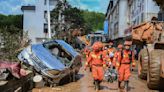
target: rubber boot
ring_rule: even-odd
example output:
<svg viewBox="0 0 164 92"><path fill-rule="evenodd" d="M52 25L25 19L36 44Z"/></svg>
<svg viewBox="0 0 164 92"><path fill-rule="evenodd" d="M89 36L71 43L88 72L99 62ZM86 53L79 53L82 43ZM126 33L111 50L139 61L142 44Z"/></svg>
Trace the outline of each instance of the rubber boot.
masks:
<svg viewBox="0 0 164 92"><path fill-rule="evenodd" d="M98 80L98 90L100 90L100 83L103 81Z"/></svg>
<svg viewBox="0 0 164 92"><path fill-rule="evenodd" d="M128 87L129 81L125 81L125 91L128 92Z"/></svg>
<svg viewBox="0 0 164 92"><path fill-rule="evenodd" d="M93 80L93 85L95 85L95 80Z"/></svg>
<svg viewBox="0 0 164 92"><path fill-rule="evenodd" d="M99 81L97 80L95 80L95 90L98 91L99 89Z"/></svg>
<svg viewBox="0 0 164 92"><path fill-rule="evenodd" d="M94 80L93 84L94 86L95 91L96 89L96 80Z"/></svg>
<svg viewBox="0 0 164 92"><path fill-rule="evenodd" d="M92 68L91 67L89 68L90 72L92 72Z"/></svg>
<svg viewBox="0 0 164 92"><path fill-rule="evenodd" d="M118 88L121 89L121 81L118 81Z"/></svg>

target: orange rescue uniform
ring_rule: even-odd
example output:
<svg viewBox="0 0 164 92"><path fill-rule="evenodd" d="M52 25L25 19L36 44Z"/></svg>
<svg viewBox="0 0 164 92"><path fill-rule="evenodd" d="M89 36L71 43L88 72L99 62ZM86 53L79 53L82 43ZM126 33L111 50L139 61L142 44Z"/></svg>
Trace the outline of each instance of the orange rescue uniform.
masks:
<svg viewBox="0 0 164 92"><path fill-rule="evenodd" d="M85 56L86 54L86 58L88 58L90 52L89 48L85 48L84 51Z"/></svg>
<svg viewBox="0 0 164 92"><path fill-rule="evenodd" d="M108 54L108 50L103 50L102 55L103 53L103 59L107 66L109 66L111 62L110 58Z"/></svg>
<svg viewBox="0 0 164 92"><path fill-rule="evenodd" d="M120 54L121 56L121 51L116 51L114 55L113 62L114 62L116 67L119 67L120 63L118 61Z"/></svg>
<svg viewBox="0 0 164 92"><path fill-rule="evenodd" d="M131 76L130 67L131 62L133 66L134 64L135 66L134 53L135 52L133 52L129 50L130 51L124 50L123 49L123 53L122 51L119 55L118 53L118 60L120 65L119 68L118 73L119 71L119 81L128 81L130 76ZM131 59L130 57L131 54ZM120 54L122 53L122 55Z"/></svg>
<svg viewBox="0 0 164 92"><path fill-rule="evenodd" d="M104 74L103 69L103 65L105 65L105 61L104 63L102 52L101 51L99 52L91 52L89 56L87 61L88 63L92 62L92 73L94 80L97 80L102 81L103 79Z"/></svg>

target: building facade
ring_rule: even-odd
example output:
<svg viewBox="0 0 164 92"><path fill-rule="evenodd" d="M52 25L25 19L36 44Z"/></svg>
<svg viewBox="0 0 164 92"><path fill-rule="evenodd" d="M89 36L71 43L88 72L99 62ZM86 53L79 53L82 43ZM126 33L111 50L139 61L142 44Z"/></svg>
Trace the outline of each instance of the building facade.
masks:
<svg viewBox="0 0 164 92"><path fill-rule="evenodd" d="M158 17L159 21L164 21L164 1L162 0L154 0L158 5L159 7L160 5L160 13L159 11Z"/></svg>
<svg viewBox="0 0 164 92"><path fill-rule="evenodd" d="M33 6L30 5L26 6L22 6L21 10L23 11L23 27L24 33L27 33L28 34L28 38L30 39L32 44L34 43L38 43L43 41L46 38L48 38L48 29L47 10L48 10L47 8L47 4L48 4L50 11L54 9L56 5L58 0L49 0L49 3L47 3L47 0L36 0L36 4ZM51 30L53 35L54 30ZM53 27L52 23L51 25L51 29Z"/></svg>
<svg viewBox="0 0 164 92"><path fill-rule="evenodd" d="M110 39L115 40L120 38L124 38L131 35L132 27L140 24L144 22L150 21L152 17L156 17L158 16L159 8L156 3L152 0L110 0L110 2L107 10L106 17L109 21L109 33Z"/></svg>

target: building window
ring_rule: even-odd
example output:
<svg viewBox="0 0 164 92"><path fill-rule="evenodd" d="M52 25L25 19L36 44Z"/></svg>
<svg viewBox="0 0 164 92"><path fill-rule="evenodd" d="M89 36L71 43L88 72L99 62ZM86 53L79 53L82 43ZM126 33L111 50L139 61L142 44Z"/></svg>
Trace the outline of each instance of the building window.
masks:
<svg viewBox="0 0 164 92"><path fill-rule="evenodd" d="M141 16L141 23L144 22L144 13L142 13Z"/></svg>
<svg viewBox="0 0 164 92"><path fill-rule="evenodd" d="M140 22L139 23L140 18L139 15L137 18L137 26Z"/></svg>
<svg viewBox="0 0 164 92"><path fill-rule="evenodd" d="M46 35L48 32L48 24L44 24L44 29L43 31Z"/></svg>
<svg viewBox="0 0 164 92"><path fill-rule="evenodd" d="M47 0L44 0L44 5L48 4L47 3Z"/></svg>
<svg viewBox="0 0 164 92"><path fill-rule="evenodd" d="M47 19L47 11L44 11L44 18Z"/></svg>
<svg viewBox="0 0 164 92"><path fill-rule="evenodd" d="M158 14L158 20L160 21L164 21L164 13L160 12Z"/></svg>
<svg viewBox="0 0 164 92"><path fill-rule="evenodd" d="M114 8L113 7L113 1L110 1L110 9Z"/></svg>
<svg viewBox="0 0 164 92"><path fill-rule="evenodd" d="M55 5L55 0L49 0L49 5Z"/></svg>
<svg viewBox="0 0 164 92"><path fill-rule="evenodd" d="M114 24L114 35L117 36L118 34L118 22Z"/></svg>

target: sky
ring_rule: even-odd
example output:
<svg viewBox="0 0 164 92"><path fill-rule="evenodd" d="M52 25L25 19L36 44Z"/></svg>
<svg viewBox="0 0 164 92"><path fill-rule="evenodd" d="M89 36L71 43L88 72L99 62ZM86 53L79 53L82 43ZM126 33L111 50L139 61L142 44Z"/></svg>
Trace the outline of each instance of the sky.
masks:
<svg viewBox="0 0 164 92"><path fill-rule="evenodd" d="M107 7L109 3L109 0L66 0L74 7L75 7L86 10L92 11L101 12L105 14L106 12ZM18 14L22 14L21 7L23 5L35 5L35 0L0 0L0 12L1 14L10 15L10 14L14 15Z"/></svg>

